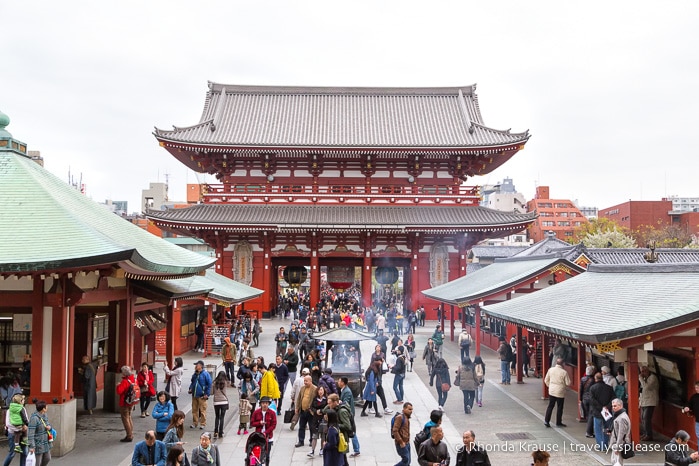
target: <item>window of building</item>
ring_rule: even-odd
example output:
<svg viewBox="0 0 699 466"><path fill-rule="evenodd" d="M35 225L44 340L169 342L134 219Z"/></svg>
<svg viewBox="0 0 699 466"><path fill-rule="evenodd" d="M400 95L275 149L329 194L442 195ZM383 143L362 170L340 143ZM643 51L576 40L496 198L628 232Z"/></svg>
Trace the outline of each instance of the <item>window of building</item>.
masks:
<svg viewBox="0 0 699 466"><path fill-rule="evenodd" d="M558 226L570 226L570 222L568 221L558 221Z"/></svg>
<svg viewBox="0 0 699 466"><path fill-rule="evenodd" d="M542 226L555 226L555 222L553 221L543 221L541 222Z"/></svg>
<svg viewBox="0 0 699 466"><path fill-rule="evenodd" d="M107 344L109 337L109 329L108 314L96 314L93 320L92 327L92 358L99 358L107 355L108 348Z"/></svg>
<svg viewBox="0 0 699 466"><path fill-rule="evenodd" d="M538 203L538 208L551 208L553 207L552 203L551 203L542 202Z"/></svg>
<svg viewBox="0 0 699 466"><path fill-rule="evenodd" d="M566 217L568 216L568 212L560 212L557 214L561 217Z"/></svg>
<svg viewBox="0 0 699 466"><path fill-rule="evenodd" d="M566 231L564 232L565 236L570 237L574 236L572 231Z"/></svg>

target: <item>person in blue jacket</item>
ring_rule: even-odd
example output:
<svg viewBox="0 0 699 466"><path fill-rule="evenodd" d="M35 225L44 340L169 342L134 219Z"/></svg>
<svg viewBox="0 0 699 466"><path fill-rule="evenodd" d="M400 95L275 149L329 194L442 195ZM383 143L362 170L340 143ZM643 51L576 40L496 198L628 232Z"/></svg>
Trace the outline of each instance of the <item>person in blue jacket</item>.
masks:
<svg viewBox="0 0 699 466"><path fill-rule="evenodd" d="M148 430L145 435L145 440L139 442L135 445L131 465L134 466L148 466L152 465L159 466L165 466L167 457L165 444L163 442L156 439L154 430Z"/></svg>
<svg viewBox="0 0 699 466"><path fill-rule="evenodd" d="M155 431L157 440L163 440L165 435L174 411L174 406L170 400L170 397L168 393L164 391L160 391L156 397L156 403L152 410L151 414L152 418L156 420L156 427Z"/></svg>
<svg viewBox="0 0 699 466"><path fill-rule="evenodd" d="M204 370L204 362L200 360L195 363L195 371L192 376L189 388L188 393L192 395L192 412L193 422L189 428L195 428L198 426L203 430L206 425L206 421L207 401L211 392L212 380L210 374Z"/></svg>

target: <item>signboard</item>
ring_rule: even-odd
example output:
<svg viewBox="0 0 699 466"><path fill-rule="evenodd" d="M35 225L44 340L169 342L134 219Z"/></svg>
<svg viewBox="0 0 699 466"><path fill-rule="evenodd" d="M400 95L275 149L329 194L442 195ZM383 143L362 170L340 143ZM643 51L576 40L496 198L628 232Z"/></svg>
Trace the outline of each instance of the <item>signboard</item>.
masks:
<svg viewBox="0 0 699 466"><path fill-rule="evenodd" d="M14 314L13 319L13 331L18 332L28 332L32 331L32 314Z"/></svg>

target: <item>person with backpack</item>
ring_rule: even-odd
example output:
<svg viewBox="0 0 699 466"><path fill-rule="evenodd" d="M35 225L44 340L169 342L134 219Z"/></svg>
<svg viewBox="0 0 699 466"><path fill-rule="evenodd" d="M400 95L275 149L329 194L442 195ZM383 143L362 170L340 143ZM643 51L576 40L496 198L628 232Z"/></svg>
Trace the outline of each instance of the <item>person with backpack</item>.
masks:
<svg viewBox="0 0 699 466"><path fill-rule="evenodd" d="M133 442L133 421L131 415L135 405L140 402L140 391L129 366L125 365L121 367L122 380L116 389L119 399L119 403L121 419L126 433L125 437L119 441L123 442ZM138 399L134 399L134 393L137 389L139 393Z"/></svg>
<svg viewBox="0 0 699 466"><path fill-rule="evenodd" d="M423 427L423 429L416 434L413 440L416 452L419 448L422 443L430 438L430 432L432 427L440 426L442 422L443 412L439 410L433 410L430 414L430 419Z"/></svg>
<svg viewBox="0 0 699 466"><path fill-rule="evenodd" d="M435 346L435 350L438 354L441 359L442 356L442 347L444 339L444 333L442 330L441 325L438 324L436 327L434 332L431 338Z"/></svg>
<svg viewBox="0 0 699 466"><path fill-rule="evenodd" d="M391 436L394 440L396 450L401 460L394 466L409 466L411 463L410 436L410 418L414 409L410 402L406 402L401 413L397 413L391 420Z"/></svg>
<svg viewBox="0 0 699 466"><path fill-rule="evenodd" d="M463 394L464 412L466 414L470 414L474 403L476 389L479 383L475 373L475 367L470 358L467 357L457 371L456 381Z"/></svg>
<svg viewBox="0 0 699 466"><path fill-rule="evenodd" d="M463 328L458 338L458 342L460 349L461 357L461 361L465 361L465 358L470 358L470 346L472 341L472 337L466 328Z"/></svg>
<svg viewBox="0 0 699 466"><path fill-rule="evenodd" d="M319 379L318 386L324 388L327 395L334 394L338 393L336 382L332 376L332 369L328 367L324 369L323 374Z"/></svg>

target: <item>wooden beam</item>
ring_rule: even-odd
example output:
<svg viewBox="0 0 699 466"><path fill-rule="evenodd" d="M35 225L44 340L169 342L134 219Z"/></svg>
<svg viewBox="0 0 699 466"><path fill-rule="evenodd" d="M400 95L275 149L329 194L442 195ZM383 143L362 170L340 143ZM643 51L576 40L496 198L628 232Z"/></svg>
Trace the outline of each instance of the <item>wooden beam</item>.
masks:
<svg viewBox="0 0 699 466"><path fill-rule="evenodd" d="M90 291L86 291L83 298L79 304L82 305L97 303L108 303L112 301L120 301L126 299L126 290L124 287L119 289L98 290Z"/></svg>
<svg viewBox="0 0 699 466"><path fill-rule="evenodd" d="M660 330L644 335L622 340L619 345L623 348L628 348L643 345L650 342L656 342L663 339L673 337L679 333L699 328L699 321L693 320L686 323L669 328Z"/></svg>
<svg viewBox="0 0 699 466"><path fill-rule="evenodd" d="M4 291L0 293L0 299L2 302L1 308L20 307L31 308L34 304L34 292L28 291ZM43 280L34 279L37 281L43 283Z"/></svg>
<svg viewBox="0 0 699 466"><path fill-rule="evenodd" d="M653 340L653 348L654 350L662 348L677 348L684 347L699 348L699 336L676 336L669 338L670 337L660 340Z"/></svg>

